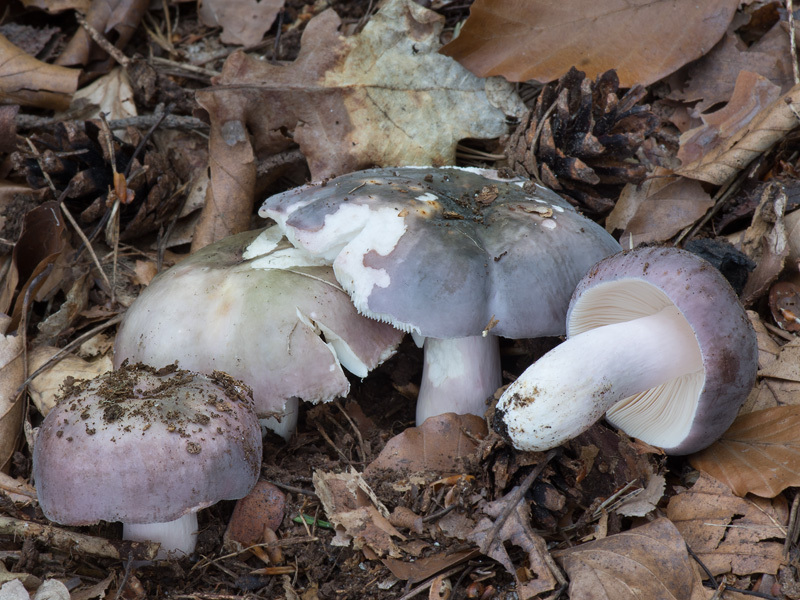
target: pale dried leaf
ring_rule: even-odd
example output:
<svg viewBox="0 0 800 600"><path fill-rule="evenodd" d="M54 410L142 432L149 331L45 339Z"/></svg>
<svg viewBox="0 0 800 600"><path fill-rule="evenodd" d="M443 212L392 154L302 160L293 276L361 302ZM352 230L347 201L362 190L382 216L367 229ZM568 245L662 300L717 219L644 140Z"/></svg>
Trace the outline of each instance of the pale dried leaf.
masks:
<svg viewBox="0 0 800 600"><path fill-rule="evenodd" d="M708 182L717 185L723 185L751 162L781 140L798 125L798 110L800 110L800 83L763 109L745 126L715 149L692 163L682 166L677 172L683 176Z"/></svg>
<svg viewBox="0 0 800 600"><path fill-rule="evenodd" d="M316 470L313 475L314 488L322 504L329 521L335 525L336 537L330 542L334 545L347 546L352 542L354 549L368 549L380 556L400 557L401 553L394 539L405 540L404 536L391 525L388 519L389 512L360 474L354 471L346 473L326 473Z"/></svg>
<svg viewBox="0 0 800 600"><path fill-rule="evenodd" d="M446 413L427 419L421 426L409 428L392 438L386 445L379 455L365 470L366 475L374 474L382 470L389 470L410 473L436 472L442 474L457 474L463 471L463 460L476 452L479 440L486 436L487 428L484 420L474 415L457 415L453 413Z"/></svg>
<svg viewBox="0 0 800 600"><path fill-rule="evenodd" d="M641 492L631 498L626 500L617 506L614 511L623 516L634 517L632 516L642 517L654 510L662 497L664 493L666 485L665 477L654 473L649 479L645 488L641 488Z"/></svg>
<svg viewBox="0 0 800 600"><path fill-rule="evenodd" d="M694 570L683 539L680 533L668 519L660 518L652 522L625 532L574 547L557 555L558 560L562 563L570 578L569 597L575 600L585 599L600 600L636 600L646 598L653 598L677 600L706 600L712 592L704 590L700 579Z"/></svg>
<svg viewBox="0 0 800 600"><path fill-rule="evenodd" d="M792 486L800 486L800 406L782 406L740 415L719 440L704 450L691 456L690 461L694 467L707 473L727 485L739 496L749 493L768 498L774 497L786 488Z"/></svg>
<svg viewBox="0 0 800 600"><path fill-rule="evenodd" d="M62 386L70 379L74 380L81 379L89 380L112 370L112 363L111 356L107 355L91 362L72 355L68 355L38 376L32 380L28 387L29 394L38 411L45 417L56 404L56 399L60 394ZM61 350L57 347L45 346L40 346L28 353L28 372L32 373L45 364L56 354Z"/></svg>
<svg viewBox="0 0 800 600"><path fill-rule="evenodd" d="M36 489L27 482L21 479L12 477L0 471L0 490L16 503L27 504L37 499Z"/></svg>
<svg viewBox="0 0 800 600"><path fill-rule="evenodd" d="M220 41L226 44L249 46L257 44L270 28L276 17L284 5L284 0L204 0L199 6L198 14L204 24L209 27L222 26Z"/></svg>
<svg viewBox="0 0 800 600"><path fill-rule="evenodd" d="M3 315L0 321L0 469L5 469L7 463L14 452L22 424L24 403L18 389L24 380L24 368L22 338L18 335L6 335L5 333L10 321L7 316Z"/></svg>
<svg viewBox="0 0 800 600"><path fill-rule="evenodd" d="M442 52L453 57L479 76L501 75L511 81L536 80L542 82L554 81L575 65L592 78L610 69L617 69L621 87L628 88L636 84L649 85L701 56L723 36L739 4L738 0L725 0L654 2L647 0L614 0L603 2L588 0L555 3L550 0L508 0L504 2L478 0L471 6L470 15L457 38L443 48Z"/></svg>
<svg viewBox="0 0 800 600"><path fill-rule="evenodd" d="M77 88L80 71L45 63L25 53L8 41L5 36L0 35L0 104L17 104L64 111L69 105L71 96Z"/></svg>
<svg viewBox="0 0 800 600"><path fill-rule="evenodd" d="M86 120L98 118L102 112L108 120L124 119L138 115L134 101L133 90L127 71L121 67L117 67L74 94L68 112L54 115L55 119L64 118L68 114L70 119L82 119Z"/></svg>
<svg viewBox="0 0 800 600"><path fill-rule="evenodd" d="M75 10L85 14L88 10L92 0L21 0L21 3L28 8L38 8L52 14L54 14L68 10Z"/></svg>
<svg viewBox="0 0 800 600"><path fill-rule="evenodd" d="M687 543L713 574L733 573L737 575L748 575L754 573L776 573L783 559L783 544L779 541L786 537L785 526L788 521L788 511L785 499L781 498L771 501L761 498L740 498L733 495L728 487L703 473L693 487L672 497L667 508L667 517L673 522Z"/></svg>

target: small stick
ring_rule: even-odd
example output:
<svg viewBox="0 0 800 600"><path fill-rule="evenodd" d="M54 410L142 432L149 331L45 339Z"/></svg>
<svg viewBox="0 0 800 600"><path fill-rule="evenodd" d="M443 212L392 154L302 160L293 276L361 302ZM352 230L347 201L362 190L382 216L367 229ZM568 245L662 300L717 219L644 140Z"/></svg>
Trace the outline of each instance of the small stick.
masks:
<svg viewBox="0 0 800 600"><path fill-rule="evenodd" d="M88 555L119 560L127 560L130 554L135 560L145 560L152 561L156 558L160 544L147 542L138 542L123 540L111 540L73 532L49 525L43 525L38 523L0 516L0 534L19 536L24 538L33 537L49 546L65 552L75 552Z"/></svg>
<svg viewBox="0 0 800 600"><path fill-rule="evenodd" d="M95 43L103 50L113 58L117 63L126 68L130 65L131 60L112 44L94 27L89 23L85 19L79 12L75 12L75 16L79 24L84 28Z"/></svg>

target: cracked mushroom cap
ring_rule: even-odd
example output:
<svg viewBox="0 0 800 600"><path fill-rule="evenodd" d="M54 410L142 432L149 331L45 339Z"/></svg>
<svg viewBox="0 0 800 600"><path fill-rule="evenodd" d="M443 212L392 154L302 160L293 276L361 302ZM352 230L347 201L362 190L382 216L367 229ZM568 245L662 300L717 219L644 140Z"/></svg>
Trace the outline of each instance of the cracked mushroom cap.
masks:
<svg viewBox="0 0 800 600"><path fill-rule="evenodd" d="M499 180L493 171L455 168L409 167L365 170L284 192L266 200L258 214L275 219L292 243L332 263L337 277L361 313L404 330L435 338L470 337L489 329L493 334L513 338L563 334L566 311L574 285L597 260L620 250L619 244L600 226L583 217L555 193L536 184L529 193L513 181Z"/></svg>
<svg viewBox="0 0 800 600"><path fill-rule="evenodd" d="M47 415L38 433L33 453L33 471L40 505L47 518L61 524L82 525L95 523L99 520L133 523L157 523L171 521L225 499L236 499L246 496L259 477L262 454L260 425L254 412L249 390L225 374L207 376L173 368L159 371L143 365L126 366L77 385Z"/></svg>
<svg viewBox="0 0 800 600"><path fill-rule="evenodd" d="M288 243L277 227L235 235L208 246L156 277L127 311L115 341L115 367L126 360L160 367L176 362L182 368L207 373L222 370L252 387L258 415L266 418L282 411L287 400L297 397L309 402L326 402L349 393L349 383L342 366L361 378L393 354L403 335L390 327L360 316L336 280L331 268Z"/></svg>
<svg viewBox="0 0 800 600"><path fill-rule="evenodd" d="M662 448L669 454L687 454L700 450L719 438L733 422L752 387L756 377L758 350L754 330L734 291L718 270L706 261L689 252L671 247L645 247L621 253L600 261L577 286L567 316L568 339L599 327L652 315L673 304L687 321L695 337L702 361L702 369L694 374L625 399L610 409L606 415L607 420L630 435Z"/></svg>

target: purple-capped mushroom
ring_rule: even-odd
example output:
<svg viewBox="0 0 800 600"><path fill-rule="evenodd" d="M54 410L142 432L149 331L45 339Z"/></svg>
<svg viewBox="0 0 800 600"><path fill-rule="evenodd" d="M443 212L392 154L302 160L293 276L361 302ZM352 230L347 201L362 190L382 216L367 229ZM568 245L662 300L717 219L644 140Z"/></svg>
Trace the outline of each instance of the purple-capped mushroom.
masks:
<svg viewBox="0 0 800 600"><path fill-rule="evenodd" d="M449 412L483 415L488 399L502 383L497 336L523 338L563 334L566 309L575 284L597 260L620 250L619 244L597 224L583 217L555 193L536 184L526 192L519 181L500 180L494 171L455 168L408 167L365 170L284 192L266 200L258 214L275 220L293 244L333 264L335 275L362 314L425 338L424 370L417 406L417 424L434 415Z"/></svg>
<svg viewBox="0 0 800 600"><path fill-rule="evenodd" d="M115 340L115 366L126 360L160 367L176 362L181 368L207 373L220 369L252 387L258 415L264 418L268 427L288 439L296 426L298 400L323 403L348 394L350 384L341 366L361 378L393 354L403 335L391 327L360 316L336 280L331 267L290 244L276 227L232 236L204 248L155 278L128 309Z"/></svg>
<svg viewBox="0 0 800 600"><path fill-rule="evenodd" d="M258 480L262 456L261 431L248 388L222 372L209 376L171 368L158 371L148 366L127 366L74 386L44 418L34 445L33 472L40 506L48 520L67 525L89 525L101 520L123 522L123 538L161 542L159 557L187 555L193 551L197 533L197 511L221 500L244 498Z"/></svg>
<svg viewBox="0 0 800 600"><path fill-rule="evenodd" d="M576 287L567 316L568 339L538 360L507 388L497 405L495 426L520 450L547 450L581 433L602 417L621 430L671 454L688 454L702 449L717 440L731 424L754 383L757 367L757 343L753 328L734 291L717 269L696 255L675 248L645 247L611 256L599 262Z"/></svg>

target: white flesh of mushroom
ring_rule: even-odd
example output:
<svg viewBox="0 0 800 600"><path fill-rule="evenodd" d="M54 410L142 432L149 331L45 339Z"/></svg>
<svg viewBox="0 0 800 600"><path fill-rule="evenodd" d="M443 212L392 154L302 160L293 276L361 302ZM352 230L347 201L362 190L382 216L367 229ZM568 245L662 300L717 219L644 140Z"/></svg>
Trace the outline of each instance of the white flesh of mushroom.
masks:
<svg viewBox="0 0 800 600"><path fill-rule="evenodd" d="M505 391L498 404L498 409L503 411L508 434L515 446L525 450L545 450L559 445L586 430L606 413L611 423L653 445L672 447L687 435L697 407L697 398L704 382L702 357L692 329L682 314L656 286L638 281L626 281L625 285L601 284L586 292L571 316L569 339L542 357Z"/></svg>
<svg viewBox="0 0 800 600"><path fill-rule="evenodd" d="M190 555L194 550L196 543L198 528L197 512L190 512L176 520L164 523L137 524L123 523L123 539L135 541L147 541L156 542L161 544L156 560L164 560L168 558L179 558Z"/></svg>
<svg viewBox="0 0 800 600"><path fill-rule="evenodd" d="M494 335L449 339L426 338L424 348L424 363L422 379L416 407L416 422L419 427L427 418L447 412L453 412L459 414L473 414L482 417L487 407L486 400L502 385L498 338Z"/></svg>

